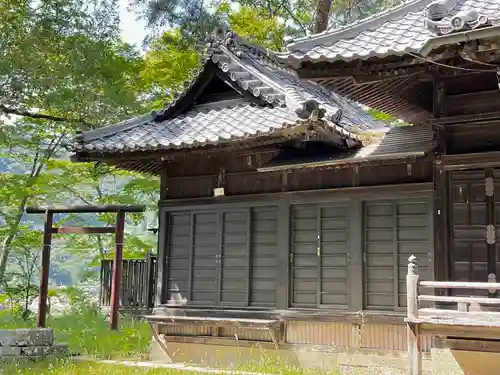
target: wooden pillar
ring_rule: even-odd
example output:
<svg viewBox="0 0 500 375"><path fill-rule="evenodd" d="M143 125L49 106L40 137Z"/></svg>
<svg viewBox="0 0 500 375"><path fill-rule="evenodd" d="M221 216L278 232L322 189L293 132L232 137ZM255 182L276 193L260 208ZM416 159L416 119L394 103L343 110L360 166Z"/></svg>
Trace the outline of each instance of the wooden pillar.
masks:
<svg viewBox="0 0 500 375"><path fill-rule="evenodd" d="M437 159L434 165L434 279L441 281L448 281L450 277L449 267L450 269L449 226L448 218L449 206L449 173L442 167L440 157L447 154L447 141L446 128L439 124L434 128L437 145L436 155ZM445 81L439 76L439 72L435 72L433 76L433 114L436 119L447 115L447 97ZM449 294L450 289L439 289L435 290L436 295Z"/></svg>
<svg viewBox="0 0 500 375"><path fill-rule="evenodd" d="M164 303L167 293L167 252L168 220L168 215L165 210L160 207L159 210L158 221L157 244L156 273L155 288L155 295L154 306L159 306ZM168 165L167 162L163 162L162 167L160 185L160 202L166 200L168 196L168 178L167 169Z"/></svg>
<svg viewBox="0 0 500 375"><path fill-rule="evenodd" d="M48 294L49 273L50 263L51 243L52 235L53 213L49 211L45 211L45 216L43 240L43 246L41 262L40 284L38 308L37 327L43 328L46 327L47 306Z"/></svg>
<svg viewBox="0 0 500 375"><path fill-rule="evenodd" d="M496 282L497 277L497 267L496 240L495 217L495 202L494 191L495 185L493 168L485 168L485 185L486 207L486 236L487 258L487 264L488 282ZM489 297L496 297L497 291L489 291Z"/></svg>
<svg viewBox="0 0 500 375"><path fill-rule="evenodd" d="M147 310L151 309L154 305L154 301L153 296L155 285L154 263L152 253L149 249L146 255L146 296L145 303Z"/></svg>
<svg viewBox="0 0 500 375"><path fill-rule="evenodd" d="M123 253L124 230L125 218L125 213L120 211L117 214L116 226L115 243L115 251L113 267L112 280L111 302L111 306L110 329L114 330L118 330L118 316L120 305L120 288L122 279Z"/></svg>
<svg viewBox="0 0 500 375"><path fill-rule="evenodd" d="M450 277L450 264L449 231L449 220L448 215L450 202L449 195L450 188L449 185L449 173L442 166L439 159L437 160L434 167L434 255L434 279L440 281L449 281ZM443 294L443 292L449 292L449 290L436 290L436 293Z"/></svg>
<svg viewBox="0 0 500 375"><path fill-rule="evenodd" d="M276 308L279 309L285 309L289 307L289 277L291 264L290 251L291 212L290 214L291 207L288 201L283 200L279 202L278 211L278 256L276 273L277 271Z"/></svg>
<svg viewBox="0 0 500 375"><path fill-rule="evenodd" d="M162 165L162 169L160 175L160 201L166 200L167 198L168 193L167 182L167 163L163 161Z"/></svg>
<svg viewBox="0 0 500 375"><path fill-rule="evenodd" d="M359 199L351 199L349 206L349 221L350 225L349 238L349 252L347 256L348 260L347 262L349 283L350 287L349 308L352 311L362 311L364 298L363 287L363 279L359 276L363 274L363 254L364 250L363 245L363 202Z"/></svg>
<svg viewBox="0 0 500 375"><path fill-rule="evenodd" d="M158 220L158 243L156 265L156 285L155 306L158 307L164 303L167 295L167 283L168 277L167 275L168 267L167 263L168 259L167 255L168 235L168 222L169 218L168 214L164 208L160 208Z"/></svg>
<svg viewBox="0 0 500 375"><path fill-rule="evenodd" d="M418 317L418 275L416 271L416 258L412 254L409 258L407 277L407 339L408 361L408 375L422 375L422 350L418 324L415 322Z"/></svg>
<svg viewBox="0 0 500 375"><path fill-rule="evenodd" d="M420 335L418 329L418 324L407 323L407 329L408 351L408 375L422 375L422 351Z"/></svg>

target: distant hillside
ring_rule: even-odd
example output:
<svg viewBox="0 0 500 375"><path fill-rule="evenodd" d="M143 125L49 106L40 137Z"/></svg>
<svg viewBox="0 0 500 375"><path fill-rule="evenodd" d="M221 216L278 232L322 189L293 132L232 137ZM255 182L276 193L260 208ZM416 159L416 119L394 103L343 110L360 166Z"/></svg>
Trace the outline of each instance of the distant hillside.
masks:
<svg viewBox="0 0 500 375"><path fill-rule="evenodd" d="M64 242L55 242L53 245L50 274L51 282L60 285L71 285L79 281L78 276L83 274L87 270L95 272L97 276L100 269L88 266L95 252L91 251L86 255L80 251L73 255L70 249L65 248ZM64 226L101 226L104 224L99 221L97 214L82 214L78 219L65 222ZM41 230L43 229L43 215L24 215L22 222L31 228ZM20 169L10 160L4 158L0 158L0 173L24 173L27 172ZM126 227L126 231L135 235L146 235L151 236L151 234L146 232L147 226L145 222L133 227L129 222ZM126 182L126 178L117 180L116 183L104 184L104 194L113 193L120 190ZM66 217L66 214L54 214L54 221L56 222ZM70 200L64 203L70 205L74 204L82 205L82 201L74 198L74 202ZM147 222L154 222L155 217L148 217ZM0 215L0 226L4 225L3 219Z"/></svg>

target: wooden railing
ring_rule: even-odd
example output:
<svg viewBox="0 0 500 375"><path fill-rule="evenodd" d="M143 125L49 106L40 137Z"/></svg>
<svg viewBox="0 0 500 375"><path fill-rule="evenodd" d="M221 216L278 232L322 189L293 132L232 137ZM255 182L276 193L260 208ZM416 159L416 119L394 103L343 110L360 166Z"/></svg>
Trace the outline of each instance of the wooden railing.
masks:
<svg viewBox="0 0 500 375"><path fill-rule="evenodd" d="M156 256L148 253L144 259L129 259L123 260L123 265L122 278L120 292L120 310L139 311L152 309L156 292L155 288L156 270ZM111 278L113 266L113 260L101 260L100 293L100 303L102 307L106 307L110 306L111 300Z"/></svg>
<svg viewBox="0 0 500 375"><path fill-rule="evenodd" d="M487 290L493 295L500 287L500 283L492 282L465 282L431 281L418 281L419 276L416 271L417 266L415 257L411 256L409 259L407 279L407 304L408 302L407 315L408 319L444 317L469 316L470 319L476 319L483 316L489 316L492 314L500 314L500 312L484 311L476 309L483 305L496 305L500 306L500 298L489 298L473 296L454 296L419 294L419 288L438 289L457 289L480 290ZM456 311L449 308L419 308L419 302L431 302L438 303L456 304ZM470 311L471 306L477 308ZM470 312L470 315L463 314Z"/></svg>
<svg viewBox="0 0 500 375"><path fill-rule="evenodd" d="M470 338L484 338L488 339L498 337L500 333L500 309L495 309L491 306L500 306L500 298L494 298L496 291L500 289L500 283L492 282L465 282L431 281L419 281L416 258L412 255L409 259L407 278L407 321L408 357L409 362L408 375L422 375L422 352L420 336L424 334ZM419 288L434 289L453 289L488 290L491 298L472 296L454 296L427 294L419 294ZM435 307L420 307L421 302L433 302ZM482 305L488 305L484 311Z"/></svg>

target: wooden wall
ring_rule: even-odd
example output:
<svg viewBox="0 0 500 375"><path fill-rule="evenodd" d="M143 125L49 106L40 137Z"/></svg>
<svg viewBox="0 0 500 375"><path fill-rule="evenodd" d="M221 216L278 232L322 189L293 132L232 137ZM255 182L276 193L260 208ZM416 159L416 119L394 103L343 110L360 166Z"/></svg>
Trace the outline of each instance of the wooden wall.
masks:
<svg viewBox="0 0 500 375"><path fill-rule="evenodd" d="M267 151L258 153L254 152L235 154L224 154L208 156L204 155L193 155L177 161L168 163L163 172L162 197L167 200L189 198L207 198L213 196L213 189L217 187L225 187L225 195L248 195L289 191L300 191L365 186L390 185L394 184L428 182L432 181L432 165L430 161L415 161L395 163L380 165L375 164L356 167L350 167L323 169L305 169L281 172L258 172L256 168L263 167L277 152Z"/></svg>

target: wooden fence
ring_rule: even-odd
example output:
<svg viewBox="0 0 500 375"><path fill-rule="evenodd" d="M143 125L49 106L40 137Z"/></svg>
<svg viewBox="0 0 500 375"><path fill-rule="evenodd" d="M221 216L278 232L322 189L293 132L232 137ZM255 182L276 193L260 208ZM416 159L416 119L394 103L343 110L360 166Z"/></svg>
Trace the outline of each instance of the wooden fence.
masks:
<svg viewBox="0 0 500 375"><path fill-rule="evenodd" d="M129 259L123 260L123 269L121 286L120 291L120 310L139 311L152 309L153 307L156 290L156 283L155 283L157 267L157 263L156 256L148 253L145 259ZM101 260L100 287L100 301L101 307L107 307L111 305L111 288L112 278L113 260Z"/></svg>

